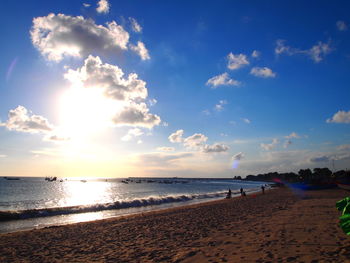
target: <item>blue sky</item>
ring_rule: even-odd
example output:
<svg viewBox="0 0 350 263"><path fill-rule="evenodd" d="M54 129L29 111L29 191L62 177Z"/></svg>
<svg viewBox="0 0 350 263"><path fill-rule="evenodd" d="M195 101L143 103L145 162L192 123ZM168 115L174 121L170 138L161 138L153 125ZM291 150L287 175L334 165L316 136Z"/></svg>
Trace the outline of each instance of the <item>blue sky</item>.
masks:
<svg viewBox="0 0 350 263"><path fill-rule="evenodd" d="M350 151L350 108L349 104L350 60L350 4L346 1L238 1L136 1L84 1L3 1L0 32L3 37L1 52L0 83L0 176L93 176L106 177L153 176L228 177L276 171L280 172L297 171L303 168L332 167L333 160L336 169L349 169Z"/></svg>

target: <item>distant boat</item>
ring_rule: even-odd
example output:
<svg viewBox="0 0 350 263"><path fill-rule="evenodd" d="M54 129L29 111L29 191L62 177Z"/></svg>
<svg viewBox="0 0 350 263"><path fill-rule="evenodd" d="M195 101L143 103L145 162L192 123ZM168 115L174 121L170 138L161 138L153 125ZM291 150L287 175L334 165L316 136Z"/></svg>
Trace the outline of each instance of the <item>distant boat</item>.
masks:
<svg viewBox="0 0 350 263"><path fill-rule="evenodd" d="M51 182L58 180L57 179L57 177L46 177L45 180Z"/></svg>
<svg viewBox="0 0 350 263"><path fill-rule="evenodd" d="M81 180L81 182L86 183L88 181L84 180Z"/></svg>
<svg viewBox="0 0 350 263"><path fill-rule="evenodd" d="M20 180L20 178L14 177L3 177L7 180Z"/></svg>
<svg viewBox="0 0 350 263"><path fill-rule="evenodd" d="M350 191L350 184L342 183L337 183L338 187L342 189Z"/></svg>

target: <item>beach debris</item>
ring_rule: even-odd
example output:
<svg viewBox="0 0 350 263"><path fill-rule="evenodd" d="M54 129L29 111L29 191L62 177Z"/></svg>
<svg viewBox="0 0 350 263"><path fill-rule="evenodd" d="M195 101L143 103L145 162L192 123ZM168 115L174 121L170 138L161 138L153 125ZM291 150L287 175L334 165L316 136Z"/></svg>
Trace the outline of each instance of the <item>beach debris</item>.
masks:
<svg viewBox="0 0 350 263"><path fill-rule="evenodd" d="M340 223L339 224L345 234L350 235L350 197L347 197L337 202L336 205L337 209L342 212L342 214L339 219L340 219Z"/></svg>

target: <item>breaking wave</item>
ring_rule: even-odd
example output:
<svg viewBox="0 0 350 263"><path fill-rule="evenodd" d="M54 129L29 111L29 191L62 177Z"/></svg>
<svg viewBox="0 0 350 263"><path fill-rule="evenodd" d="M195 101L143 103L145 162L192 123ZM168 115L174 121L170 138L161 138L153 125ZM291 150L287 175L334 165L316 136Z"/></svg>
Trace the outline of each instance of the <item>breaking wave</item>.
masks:
<svg viewBox="0 0 350 263"><path fill-rule="evenodd" d="M112 203L96 204L80 206L59 207L34 209L14 211L0 211L0 221L5 221L23 219L54 216L71 214L80 213L97 212L107 210L123 209L149 206L160 205L170 203L181 202L204 199L217 198L224 197L226 194L226 192L217 192L215 193L204 194L190 195L183 195L160 197L152 197L141 199L137 199L126 201L117 201Z"/></svg>

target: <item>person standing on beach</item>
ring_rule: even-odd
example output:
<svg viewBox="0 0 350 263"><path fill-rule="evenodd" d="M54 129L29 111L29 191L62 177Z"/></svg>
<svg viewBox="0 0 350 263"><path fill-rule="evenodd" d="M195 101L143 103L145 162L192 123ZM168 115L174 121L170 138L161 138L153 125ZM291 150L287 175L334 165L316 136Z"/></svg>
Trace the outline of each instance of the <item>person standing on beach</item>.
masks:
<svg viewBox="0 0 350 263"><path fill-rule="evenodd" d="M229 199L232 197L232 193L230 187L226 198Z"/></svg>
<svg viewBox="0 0 350 263"><path fill-rule="evenodd" d="M261 188L262 190L262 194L264 194L265 188L262 184Z"/></svg>
<svg viewBox="0 0 350 263"><path fill-rule="evenodd" d="M244 193L242 186L240 189L241 196L243 196L243 191Z"/></svg>

